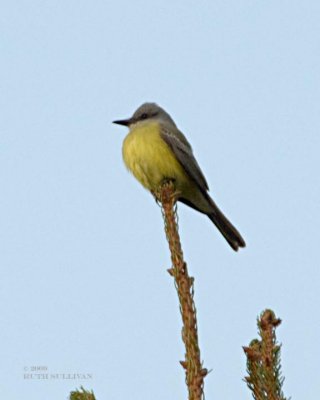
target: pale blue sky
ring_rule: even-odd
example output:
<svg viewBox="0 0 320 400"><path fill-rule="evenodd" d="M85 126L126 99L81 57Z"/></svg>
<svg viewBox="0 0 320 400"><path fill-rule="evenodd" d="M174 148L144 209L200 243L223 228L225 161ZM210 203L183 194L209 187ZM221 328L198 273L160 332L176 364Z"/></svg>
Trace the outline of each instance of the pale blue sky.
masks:
<svg viewBox="0 0 320 400"><path fill-rule="evenodd" d="M126 171L121 158L121 145L127 129L110 124L112 120L127 117L144 101L155 101L168 110L193 145L195 154L208 180L212 196L245 237L248 247L238 254L233 253L207 218L183 206L179 207L181 237L190 272L195 278L195 298L198 311L200 343L205 367L214 370L205 380L206 399L251 399L242 378L245 374L245 359L242 349L256 334L255 318L265 307L271 307L284 321L277 334L281 342L286 394L297 399L312 400L320 389L319 254L320 197L319 178L319 92L320 3L316 1L129 1L11 1L2 2L0 16L0 109L0 184L1 284L0 288L1 398L43 400L65 399L70 391L81 385L94 389L98 399L169 399L186 398L183 371L178 361L184 358L180 334L181 324L173 282L166 271L170 262L160 211L152 198ZM91 380L23 380L24 368L46 365L49 373L91 373Z"/></svg>

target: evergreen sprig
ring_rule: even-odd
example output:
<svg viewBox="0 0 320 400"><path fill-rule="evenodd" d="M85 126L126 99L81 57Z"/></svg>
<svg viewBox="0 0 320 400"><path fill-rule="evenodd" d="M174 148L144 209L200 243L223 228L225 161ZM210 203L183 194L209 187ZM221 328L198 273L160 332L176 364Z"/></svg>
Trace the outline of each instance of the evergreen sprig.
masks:
<svg viewBox="0 0 320 400"><path fill-rule="evenodd" d="M81 385L80 390L72 391L70 394L69 400L96 400L96 399L92 390L91 392L85 390Z"/></svg>
<svg viewBox="0 0 320 400"><path fill-rule="evenodd" d="M275 331L282 321L276 317L273 311L268 309L263 312L257 320L258 332L261 339L253 339L248 347L243 347L245 353L247 357L247 369L248 375L245 380L255 400L287 400L284 395L282 389L284 378L281 372L281 367L280 352L281 346L277 342Z"/></svg>

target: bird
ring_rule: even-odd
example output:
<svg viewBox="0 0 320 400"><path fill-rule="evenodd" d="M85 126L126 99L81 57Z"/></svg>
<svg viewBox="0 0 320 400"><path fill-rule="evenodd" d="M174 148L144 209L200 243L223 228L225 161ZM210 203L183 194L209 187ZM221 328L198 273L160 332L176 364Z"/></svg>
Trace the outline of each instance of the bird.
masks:
<svg viewBox="0 0 320 400"><path fill-rule="evenodd" d="M177 192L177 200L201 213L207 215L221 233L233 250L237 251L247 245L238 230L231 223L218 207L209 194L209 187L205 177L193 153L192 148L184 134L180 131L171 116L162 108L155 103L148 102L141 105L130 118L112 121L113 123L129 127L129 132L123 141L122 152L123 159L127 168L144 187L152 193L156 192L165 181L173 181Z"/></svg>

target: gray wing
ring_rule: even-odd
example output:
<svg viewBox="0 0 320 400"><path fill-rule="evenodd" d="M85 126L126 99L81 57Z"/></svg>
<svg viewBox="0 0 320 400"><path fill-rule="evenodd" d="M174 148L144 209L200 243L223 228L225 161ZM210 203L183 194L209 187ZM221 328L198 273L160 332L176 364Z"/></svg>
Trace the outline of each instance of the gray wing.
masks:
<svg viewBox="0 0 320 400"><path fill-rule="evenodd" d="M206 180L193 154L191 146L183 134L176 128L170 127L170 130L162 125L161 130L161 137L171 149L175 156L182 166L187 174L197 185L202 192L206 193L209 188Z"/></svg>

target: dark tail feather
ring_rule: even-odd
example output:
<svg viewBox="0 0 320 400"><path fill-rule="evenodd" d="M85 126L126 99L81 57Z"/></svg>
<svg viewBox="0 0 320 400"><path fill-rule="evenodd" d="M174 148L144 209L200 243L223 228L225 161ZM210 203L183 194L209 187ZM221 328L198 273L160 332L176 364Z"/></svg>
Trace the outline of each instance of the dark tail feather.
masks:
<svg viewBox="0 0 320 400"><path fill-rule="evenodd" d="M238 251L239 247L245 247L246 245L244 240L240 234L237 230L218 208L214 202L210 199L212 204L213 212L209 214L207 214L208 216L222 234L234 251Z"/></svg>

